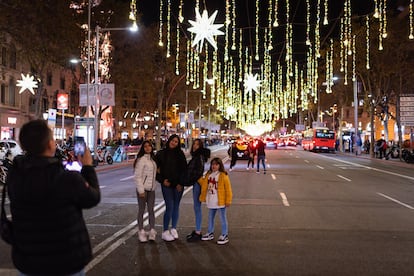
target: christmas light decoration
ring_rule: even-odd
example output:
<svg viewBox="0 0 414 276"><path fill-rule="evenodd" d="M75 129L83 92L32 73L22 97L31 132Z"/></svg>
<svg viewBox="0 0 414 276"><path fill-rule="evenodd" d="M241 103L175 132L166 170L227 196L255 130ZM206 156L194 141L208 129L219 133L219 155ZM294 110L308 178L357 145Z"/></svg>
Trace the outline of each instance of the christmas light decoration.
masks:
<svg viewBox="0 0 414 276"><path fill-rule="evenodd" d="M370 70L370 29L369 20L369 16L366 16L366 69Z"/></svg>
<svg viewBox="0 0 414 276"><path fill-rule="evenodd" d="M188 20L192 27L188 28L188 32L189 31L196 34L192 44L193 47L198 44L198 51L200 52L202 51L203 43L205 39L213 46L216 51L217 47L214 37L216 35L223 35L224 33L218 29L224 25L222 24L213 24L217 15L218 11L216 11L209 17L206 9L201 16L197 8L196 11L196 21Z"/></svg>
<svg viewBox="0 0 414 276"><path fill-rule="evenodd" d="M160 5L159 14L160 12L159 19L159 40L158 44L161 48L164 45L163 40L163 0L160 0Z"/></svg>
<svg viewBox="0 0 414 276"><path fill-rule="evenodd" d="M34 80L34 76L29 76L29 74L25 75L21 74L22 79L21 80L17 80L17 82L16 86L21 87L19 91L19 94L23 93L26 89L28 89L30 93L34 95L35 94L34 89L34 88L38 88L38 82Z"/></svg>
<svg viewBox="0 0 414 276"><path fill-rule="evenodd" d="M258 78L258 74L253 75L250 73L245 75L244 83L245 91L249 91L250 92L254 90L254 91L259 92L259 89L261 85L261 81L256 78Z"/></svg>
<svg viewBox="0 0 414 276"><path fill-rule="evenodd" d="M410 40L414 39L414 17L413 12L414 0L410 0L409 9L409 38Z"/></svg>

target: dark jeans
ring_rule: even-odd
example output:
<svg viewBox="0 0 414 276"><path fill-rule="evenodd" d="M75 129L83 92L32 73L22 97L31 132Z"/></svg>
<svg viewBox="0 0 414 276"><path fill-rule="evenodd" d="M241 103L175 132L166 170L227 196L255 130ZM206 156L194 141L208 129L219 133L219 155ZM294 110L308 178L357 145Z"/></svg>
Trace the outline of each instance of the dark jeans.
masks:
<svg viewBox="0 0 414 276"><path fill-rule="evenodd" d="M183 194L183 189L181 192L177 191L176 187L166 187L163 185L161 185L162 189L162 192L165 203L166 208L163 219L163 231L165 231L169 229L169 224L171 220L171 224L172 228L176 228L177 226L179 215L179 207L181 199Z"/></svg>

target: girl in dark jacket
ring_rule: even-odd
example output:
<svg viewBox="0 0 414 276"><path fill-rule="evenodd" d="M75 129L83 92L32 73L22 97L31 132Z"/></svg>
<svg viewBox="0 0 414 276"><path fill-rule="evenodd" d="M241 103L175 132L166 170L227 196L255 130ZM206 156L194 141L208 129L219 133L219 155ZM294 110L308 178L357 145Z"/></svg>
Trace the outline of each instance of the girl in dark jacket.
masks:
<svg viewBox="0 0 414 276"><path fill-rule="evenodd" d="M181 182L183 178L183 174L186 173L187 164L185 156L180 146L180 140L178 136L174 134L169 137L165 148L159 151L156 155L157 171L156 180L161 184L162 192L164 198L166 209L163 220L163 228L162 239L166 241L172 241L178 238L178 233L176 229L179 216L179 206L183 193L183 186ZM171 229L168 228L171 220Z"/></svg>
<svg viewBox="0 0 414 276"><path fill-rule="evenodd" d="M201 187L197 180L203 175L204 171L204 165L210 156L210 150L204 147L201 139L195 139L192 145L190 153L191 153L192 159L189 161L187 171L188 169L188 183L193 186L193 205L195 216L195 223L196 227L194 231L187 236L187 241L191 242L201 240L202 235L201 232L201 226L202 218L201 203L199 199L201 191Z"/></svg>

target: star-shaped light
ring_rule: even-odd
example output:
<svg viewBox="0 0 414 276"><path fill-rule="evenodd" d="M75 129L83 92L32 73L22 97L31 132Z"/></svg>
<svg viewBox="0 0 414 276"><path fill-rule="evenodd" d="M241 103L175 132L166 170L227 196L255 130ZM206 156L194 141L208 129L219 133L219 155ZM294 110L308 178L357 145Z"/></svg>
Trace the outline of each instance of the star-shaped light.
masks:
<svg viewBox="0 0 414 276"><path fill-rule="evenodd" d="M200 52L202 51L203 43L205 39L216 49L217 49L216 41L214 39L214 35L223 35L224 33L217 29L222 28L223 24L213 24L216 17L218 11L215 11L209 18L207 11L203 10L202 17L196 8L196 21L188 20L192 27L188 28L188 32L189 31L196 34L196 35L192 44L193 47L198 44L198 51Z"/></svg>
<svg viewBox="0 0 414 276"><path fill-rule="evenodd" d="M259 92L259 88L261 85L261 81L256 78L258 78L258 74L256 74L253 76L250 72L249 74L245 74L244 85L246 91L250 91L255 90L253 91Z"/></svg>
<svg viewBox="0 0 414 276"><path fill-rule="evenodd" d="M20 94L24 92L27 88L33 95L35 94L34 89L34 88L38 88L37 83L38 82L34 80L34 76L29 76L29 74L28 73L25 77L23 74L21 74L22 78L22 80L17 80L17 82L16 86L21 87L19 93Z"/></svg>

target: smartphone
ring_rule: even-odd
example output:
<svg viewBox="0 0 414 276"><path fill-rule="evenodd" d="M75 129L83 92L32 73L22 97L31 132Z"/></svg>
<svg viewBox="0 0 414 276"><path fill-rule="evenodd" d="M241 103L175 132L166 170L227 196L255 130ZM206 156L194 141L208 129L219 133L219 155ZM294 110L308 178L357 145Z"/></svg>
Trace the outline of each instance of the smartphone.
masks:
<svg viewBox="0 0 414 276"><path fill-rule="evenodd" d="M74 141L74 153L75 157L79 156L79 155L83 156L85 153L86 148L86 144L83 137L79 136L75 136Z"/></svg>

